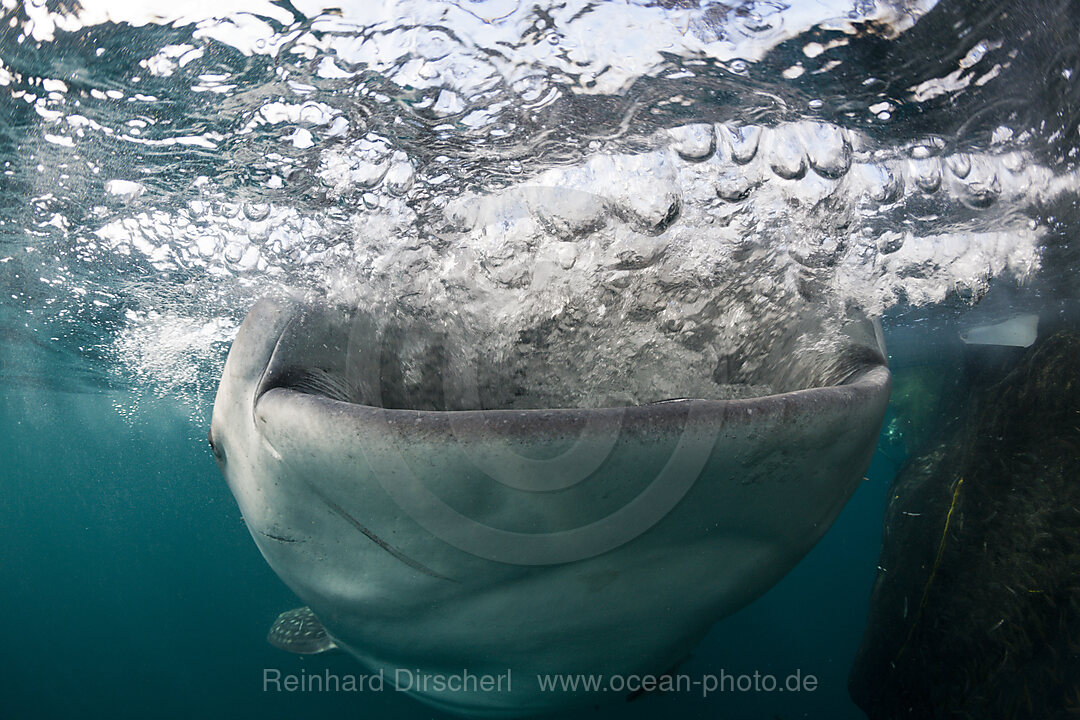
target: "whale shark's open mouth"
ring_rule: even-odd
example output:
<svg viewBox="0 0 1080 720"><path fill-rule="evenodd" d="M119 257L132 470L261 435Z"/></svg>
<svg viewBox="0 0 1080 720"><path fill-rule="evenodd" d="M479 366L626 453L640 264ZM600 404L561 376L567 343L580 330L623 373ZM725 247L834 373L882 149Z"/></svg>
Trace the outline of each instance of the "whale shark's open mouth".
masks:
<svg viewBox="0 0 1080 720"><path fill-rule="evenodd" d="M865 372L866 368L886 363L871 322L854 320L842 331L830 332L808 319L779 330L760 328L736 349L714 351L715 364L680 365L676 347L653 341L646 356L633 357L631 372L620 372L628 365L617 344L598 343L591 333L538 342L522 331L498 338L487 328L464 322L458 313L376 311L321 303L299 305L275 344L257 394L280 388L348 403L388 409L436 411L608 407L638 405L687 398L718 400L760 397L777 393L842 384ZM595 364L608 371L595 373Z"/></svg>

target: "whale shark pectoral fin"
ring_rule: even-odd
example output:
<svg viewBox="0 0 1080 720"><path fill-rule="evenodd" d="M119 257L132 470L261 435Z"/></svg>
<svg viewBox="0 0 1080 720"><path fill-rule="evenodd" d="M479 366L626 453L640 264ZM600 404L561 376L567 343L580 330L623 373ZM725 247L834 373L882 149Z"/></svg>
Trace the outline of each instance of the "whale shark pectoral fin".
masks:
<svg viewBox="0 0 1080 720"><path fill-rule="evenodd" d="M309 607L304 606L280 614L272 625L267 637L268 642L277 648L298 654L317 654L337 649L339 647L328 634L321 623Z"/></svg>

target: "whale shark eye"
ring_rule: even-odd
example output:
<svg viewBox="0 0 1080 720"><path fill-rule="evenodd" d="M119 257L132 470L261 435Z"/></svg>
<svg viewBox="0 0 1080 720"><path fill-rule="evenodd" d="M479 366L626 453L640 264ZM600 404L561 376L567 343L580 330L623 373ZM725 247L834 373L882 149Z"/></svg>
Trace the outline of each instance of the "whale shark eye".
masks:
<svg viewBox="0 0 1080 720"><path fill-rule="evenodd" d="M224 450L215 440L212 428L208 431L208 435L207 439L214 456L219 463L225 463L225 454Z"/></svg>

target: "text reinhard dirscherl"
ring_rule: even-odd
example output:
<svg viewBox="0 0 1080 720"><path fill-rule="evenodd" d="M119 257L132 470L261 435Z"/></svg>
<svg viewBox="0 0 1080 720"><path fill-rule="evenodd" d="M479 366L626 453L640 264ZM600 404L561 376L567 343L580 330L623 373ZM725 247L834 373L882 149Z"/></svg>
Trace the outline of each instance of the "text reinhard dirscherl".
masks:
<svg viewBox="0 0 1080 720"><path fill-rule="evenodd" d="M719 673L708 673L697 676L686 674L638 675L540 674L534 676L541 692L560 692L564 693L597 692L636 693L643 692L693 692L705 697L715 693L778 692L814 692L818 686L817 676L797 670L784 676L758 672L733 674L721 669ZM276 668L263 668L263 692L310 693L333 692L381 692L385 690L428 693L508 693L512 691L513 677L510 669L498 674L488 673L477 674L467 670L451 673L432 673L400 668L390 672L379 670L370 674L335 674L328 669L313 674L301 669L298 673L285 673Z"/></svg>

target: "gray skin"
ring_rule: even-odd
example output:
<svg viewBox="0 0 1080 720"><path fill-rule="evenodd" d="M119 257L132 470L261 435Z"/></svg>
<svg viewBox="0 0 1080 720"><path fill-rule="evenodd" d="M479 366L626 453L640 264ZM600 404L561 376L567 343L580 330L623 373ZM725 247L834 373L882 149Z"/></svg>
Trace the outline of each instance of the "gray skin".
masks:
<svg viewBox="0 0 1080 720"><path fill-rule="evenodd" d="M398 668L424 673L513 675L509 691L410 690L418 699L447 711L490 716L523 716L597 701L585 693L542 692L534 676L539 673L662 674L684 658L714 623L767 591L819 541L860 481L873 453L889 394L890 379L878 338L857 343L856 361L838 383L747 400L685 400L622 408L541 410L413 411L345 401L360 383L340 356L362 353L316 308L263 299L251 311L232 346L216 398L210 443L256 543L271 567L321 621L329 640L393 682ZM295 380L303 368L314 371L307 380Z"/></svg>

